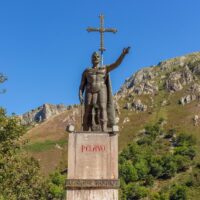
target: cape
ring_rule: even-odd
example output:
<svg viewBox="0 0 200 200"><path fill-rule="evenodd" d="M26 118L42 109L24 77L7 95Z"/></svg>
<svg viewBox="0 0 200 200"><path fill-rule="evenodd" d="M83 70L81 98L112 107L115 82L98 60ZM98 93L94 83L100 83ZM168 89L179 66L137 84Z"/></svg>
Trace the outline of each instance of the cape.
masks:
<svg viewBox="0 0 200 200"><path fill-rule="evenodd" d="M110 74L108 73L106 81L107 91L107 111L108 123L108 127L111 127L116 124L115 121L115 110L113 98L112 91L112 87L111 83Z"/></svg>

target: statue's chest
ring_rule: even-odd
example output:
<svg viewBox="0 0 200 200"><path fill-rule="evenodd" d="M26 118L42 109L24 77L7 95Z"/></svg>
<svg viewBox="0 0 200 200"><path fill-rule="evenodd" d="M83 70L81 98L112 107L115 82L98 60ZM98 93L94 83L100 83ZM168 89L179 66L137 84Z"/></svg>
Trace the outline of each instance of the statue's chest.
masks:
<svg viewBox="0 0 200 200"><path fill-rule="evenodd" d="M104 69L98 68L100 69L92 69L88 70L87 76L88 82L95 82L104 81L106 76L106 70Z"/></svg>

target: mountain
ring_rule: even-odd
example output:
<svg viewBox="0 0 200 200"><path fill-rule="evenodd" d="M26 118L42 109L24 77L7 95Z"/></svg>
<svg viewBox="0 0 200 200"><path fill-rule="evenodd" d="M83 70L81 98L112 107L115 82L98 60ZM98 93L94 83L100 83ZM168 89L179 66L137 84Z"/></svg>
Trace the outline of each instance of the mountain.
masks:
<svg viewBox="0 0 200 200"><path fill-rule="evenodd" d="M27 112L20 116L19 116L21 119L21 123L24 125L32 125L43 122L46 120L50 119L53 116L60 114L65 111L68 110L73 109L71 108L76 107L76 105L64 106L66 105L60 104L57 105L49 104L46 103L41 106L37 108Z"/></svg>
<svg viewBox="0 0 200 200"><path fill-rule="evenodd" d="M165 130L175 129L179 132L183 132L188 133L196 138L196 144L197 154L194 162L200 162L200 101L200 52L199 52L171 59L161 62L154 66L147 67L140 70L127 79L114 97L115 101L118 124L120 128L119 141L119 147L120 151L133 141L137 140L144 131L144 127L148 124L153 124L162 119ZM34 126L31 126L25 137L30 141L26 146L26 151L39 160L42 167L42 171L47 174L59 165L63 170L66 166L67 154L67 137L66 126L69 124L75 124L76 130L80 130L81 118L81 107L77 105L69 107L51 106L45 104L45 106L25 114L22 118L25 122L34 122ZM41 121L34 120L38 114L36 113L44 113L39 116L44 116Z"/></svg>

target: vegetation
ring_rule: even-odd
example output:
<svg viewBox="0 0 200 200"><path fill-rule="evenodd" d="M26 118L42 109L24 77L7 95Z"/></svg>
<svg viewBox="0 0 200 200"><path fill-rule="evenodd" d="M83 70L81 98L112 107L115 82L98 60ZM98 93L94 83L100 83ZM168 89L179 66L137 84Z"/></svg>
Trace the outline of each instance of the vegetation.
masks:
<svg viewBox="0 0 200 200"><path fill-rule="evenodd" d="M28 200L32 199L34 200L38 199L43 200L50 199L63 199L64 193L64 181L65 177L58 172L56 172L50 176L48 180L47 180L40 174L38 162L33 158L28 156L20 150L23 145L21 138L25 131L24 127L20 125L19 121L15 116L10 117L6 116L5 110L1 108L0 111L0 200L18 200L16 199L24 200Z"/></svg>
<svg viewBox="0 0 200 200"><path fill-rule="evenodd" d="M125 200L140 199L147 197L153 200L155 199L174 200L183 200L187 198L187 188L191 183L186 183L175 185L170 185L163 192L161 187L156 193L154 189L154 182L161 182L169 179L176 176L177 174L182 173L189 169L193 164L193 160L196 154L195 147L195 142L194 138L190 135L182 133L177 134L175 130L164 131L162 127L162 121L164 120L159 120L159 122L153 125L149 125L145 127L145 131L143 135L136 141L129 144L127 148L122 151L119 158L119 170L121 182L121 187L120 196L121 200Z"/></svg>
<svg viewBox="0 0 200 200"><path fill-rule="evenodd" d="M45 189L44 191L45 185L42 181L39 172L39 167L37 162L33 158L29 158L25 155L19 153L20 145L20 136L22 136L25 130L19 123L18 119L15 117L7 117L4 110L0 108L0 189L1 199L7 199L11 200L18 199L44 199Z"/></svg>
<svg viewBox="0 0 200 200"><path fill-rule="evenodd" d="M183 86L182 90L170 93L166 89L166 80L172 72L180 72L186 69L181 65L177 64L179 60L173 59L167 62L167 70L160 70L161 66L157 66L152 70L160 75L152 79L159 86L159 91L154 95L141 94L140 96L130 93L119 99L120 115L120 119L119 124L121 132L119 136L119 147L121 152L119 158L119 170L121 183L120 196L121 200L141 199L160 200L198 200L200 195L200 141L198 137L194 139L194 135L199 135L199 126L194 126L193 119L195 115L199 115L199 99L183 106L178 103L181 97L190 94L191 86L195 83L199 83L199 75L195 74L194 82ZM44 178L40 173L40 168L36 160L27 157L22 150L27 149L28 153L38 158L45 157L42 168L49 173L52 169L52 164L46 160L47 156L51 161L52 152L57 151L53 165L60 162L59 154L61 150L57 148L53 148L56 144L63 146L65 142L63 140L65 119L69 115L66 113L44 123L39 125L31 130L26 138L31 138L31 144L24 145L19 137L25 132L23 127L19 126L17 118L5 116L7 122L12 119L14 121L13 126L17 126L13 132L9 128L4 133L0 121L0 142L1 146L0 161L0 200L15 199L63 199L65 195L64 186L64 180L66 178L57 171L53 172L48 178ZM122 109L127 102L132 103L134 98L139 98L149 109L145 112L135 112L131 110ZM193 71L199 63L199 54L197 55L190 55L184 58L185 64ZM5 77L0 75L0 83L6 81ZM152 123L145 127L145 131L140 133L146 123ZM62 149L65 154L62 158L67 158L66 149ZM3 137L8 144L3 145ZM162 106L164 100L168 103ZM75 121L80 122L79 117ZM166 119L167 123L163 126Z"/></svg>
<svg viewBox="0 0 200 200"><path fill-rule="evenodd" d="M44 142L37 142L32 144L28 144L24 146L24 149L28 151L35 152L39 152L46 151L50 149L51 149L57 145L61 146L61 147L67 143L67 141L63 139L61 140L55 141L47 140Z"/></svg>
<svg viewBox="0 0 200 200"><path fill-rule="evenodd" d="M1 72L0 75L0 84L6 81L7 80L7 76L6 78ZM1 90L0 89L0 93L4 93L5 91L5 89Z"/></svg>

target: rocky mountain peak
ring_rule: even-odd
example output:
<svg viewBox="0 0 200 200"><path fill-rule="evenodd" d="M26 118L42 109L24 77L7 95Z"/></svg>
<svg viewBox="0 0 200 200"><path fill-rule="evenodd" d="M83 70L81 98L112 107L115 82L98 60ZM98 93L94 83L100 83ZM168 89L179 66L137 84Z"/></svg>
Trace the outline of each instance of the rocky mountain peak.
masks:
<svg viewBox="0 0 200 200"><path fill-rule="evenodd" d="M27 112L20 116L22 124L27 125L33 124L36 123L40 123L46 120L47 120L53 116L57 115L67 110L69 110L76 106L77 105L71 106L65 106L64 104L60 104L56 105L46 103L37 108Z"/></svg>
<svg viewBox="0 0 200 200"><path fill-rule="evenodd" d="M164 61L155 66L151 66L140 70L134 74L129 78L124 83L117 94L118 96L122 96L126 95L130 93L134 93L135 95L150 94L154 95L159 91L159 87L164 87L167 91L172 92L178 91L182 90L184 86L190 84L196 80L198 80L198 76L200 75L200 52L194 53L188 55L175 58Z"/></svg>

